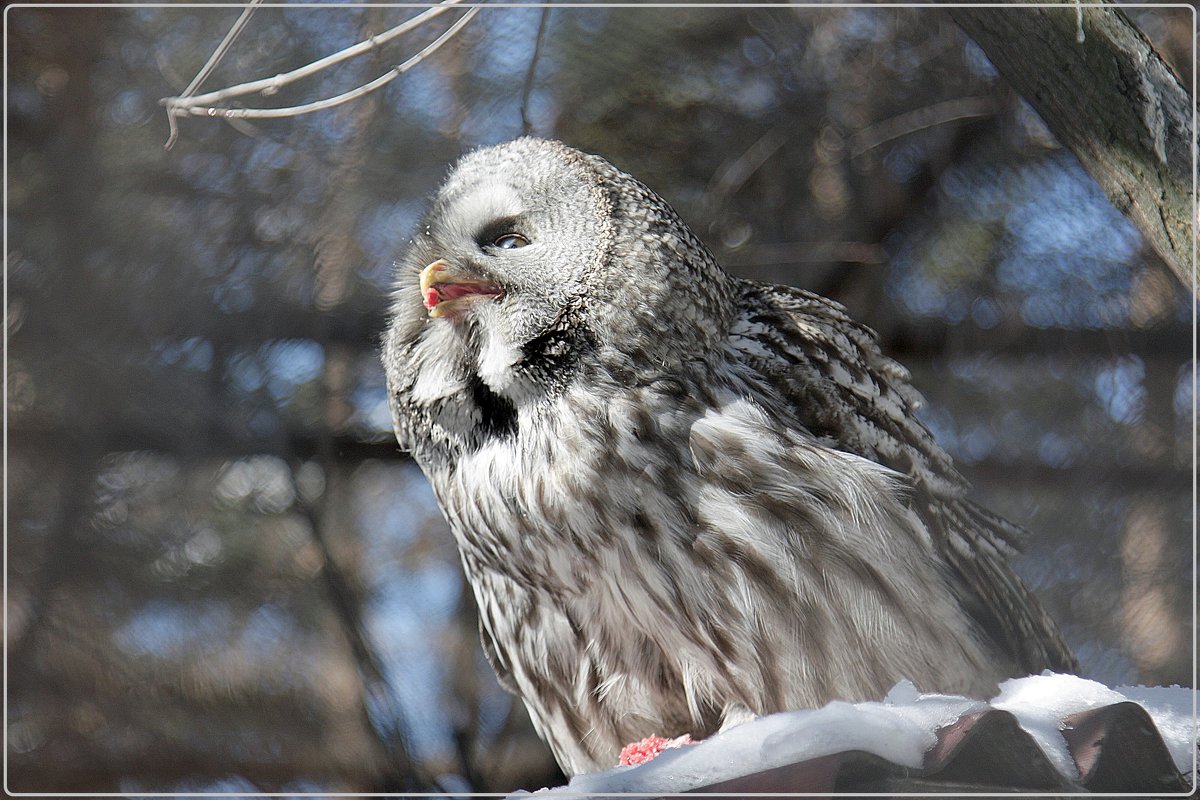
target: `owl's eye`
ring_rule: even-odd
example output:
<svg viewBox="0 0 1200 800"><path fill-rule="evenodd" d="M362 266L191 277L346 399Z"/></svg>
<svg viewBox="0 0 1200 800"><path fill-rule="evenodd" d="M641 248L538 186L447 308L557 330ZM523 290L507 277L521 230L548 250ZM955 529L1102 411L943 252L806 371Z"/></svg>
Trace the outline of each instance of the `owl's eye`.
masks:
<svg viewBox="0 0 1200 800"><path fill-rule="evenodd" d="M502 249L514 249L527 246L530 243L528 239L522 235L514 232L508 232L499 236L492 242L493 246Z"/></svg>

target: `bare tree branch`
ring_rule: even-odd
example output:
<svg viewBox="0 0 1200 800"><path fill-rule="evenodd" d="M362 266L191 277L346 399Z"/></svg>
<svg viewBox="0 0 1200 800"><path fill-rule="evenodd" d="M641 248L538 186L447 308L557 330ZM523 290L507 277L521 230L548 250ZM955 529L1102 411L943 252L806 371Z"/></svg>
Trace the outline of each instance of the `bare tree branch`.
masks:
<svg viewBox="0 0 1200 800"><path fill-rule="evenodd" d="M440 4L393 28L297 69L268 78L248 82L200 95L190 96L187 89L181 96L164 98L159 102L166 108L172 133L166 147L170 147L176 138L177 118L186 115L231 118L277 118L301 115L334 107L367 94L387 84L425 59L456 34L480 9L474 5L441 35L417 53L374 80L336 96L305 104L281 108L231 108L212 105L232 98L257 93L267 96L275 94L283 87L349 59L371 51L399 36L412 30L464 1L460 0L444 0ZM195 89L226 50L236 30L232 30L188 88ZM245 12L234 26L240 33L239 25L244 25Z"/></svg>
<svg viewBox="0 0 1200 800"><path fill-rule="evenodd" d="M193 79L180 94L180 98L189 98L198 89L220 62L244 29L250 18L263 0L251 0L242 13L205 64ZM175 115L168 114L169 137L163 148L170 150L178 136L178 125ZM157 49L154 54L161 70L170 79L177 76ZM244 133L254 132L252 128L248 131L237 126L250 127L248 123L229 120L230 124Z"/></svg>
<svg viewBox="0 0 1200 800"><path fill-rule="evenodd" d="M181 96L185 98L192 96L212 72L220 62L244 29L254 12L264 0L252 0L247 6L205 64L185 89Z"/></svg>
<svg viewBox="0 0 1200 800"><path fill-rule="evenodd" d="M1120 8L1106 4L998 8L959 6L950 11L956 21L978 43L1001 74L1038 113L1058 140L1072 151L1118 209L1128 217L1186 287L1195 288L1194 178L1196 137L1194 100L1168 65Z"/></svg>

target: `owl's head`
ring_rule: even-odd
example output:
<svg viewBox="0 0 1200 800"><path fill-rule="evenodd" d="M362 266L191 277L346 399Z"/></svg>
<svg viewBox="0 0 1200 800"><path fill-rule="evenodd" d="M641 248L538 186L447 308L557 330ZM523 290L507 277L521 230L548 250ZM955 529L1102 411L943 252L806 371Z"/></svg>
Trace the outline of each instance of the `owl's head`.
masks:
<svg viewBox="0 0 1200 800"><path fill-rule="evenodd" d="M700 356L725 333L732 315L732 282L669 205L648 188L603 160L552 141L526 138L469 153L453 168L402 259L384 356L394 397L400 402L423 402L472 384L517 407L561 390L591 365L619 369L631 375L659 372Z"/></svg>

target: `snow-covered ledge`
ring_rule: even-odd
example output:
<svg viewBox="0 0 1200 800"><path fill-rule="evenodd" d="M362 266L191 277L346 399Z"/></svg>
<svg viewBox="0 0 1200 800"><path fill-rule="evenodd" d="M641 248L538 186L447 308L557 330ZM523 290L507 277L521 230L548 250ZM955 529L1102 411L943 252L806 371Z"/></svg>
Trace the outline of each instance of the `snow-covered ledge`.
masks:
<svg viewBox="0 0 1200 800"><path fill-rule="evenodd" d="M1181 793L1195 783L1197 745L1192 688L1109 687L1075 676L1046 673L1003 682L998 695L988 702L943 695L922 695L907 680L897 684L883 701L859 703L834 702L820 709L771 714L698 743L665 750L648 763L577 776L566 786L537 792L536 797L603 797L625 793L656 795L689 791L835 791L848 774L858 787L914 787L924 791L963 791L977 786L1031 788L1038 786L1060 790L1110 790L1099 773L1108 770L1127 792L1144 780L1144 790L1162 796L1177 787ZM1153 774L1130 774L1131 769Z"/></svg>

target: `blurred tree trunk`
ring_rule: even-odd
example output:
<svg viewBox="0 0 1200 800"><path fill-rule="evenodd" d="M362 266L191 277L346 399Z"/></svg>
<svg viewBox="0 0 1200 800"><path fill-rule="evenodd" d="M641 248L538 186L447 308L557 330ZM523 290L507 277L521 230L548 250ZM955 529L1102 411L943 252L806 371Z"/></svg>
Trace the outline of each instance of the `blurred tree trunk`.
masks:
<svg viewBox="0 0 1200 800"><path fill-rule="evenodd" d="M959 7L952 10L954 19L982 48L1005 79L1037 111L1058 140L1075 153L1084 169L1095 179L1117 208L1128 217L1186 286L1195 288L1193 253L1193 101L1178 78L1122 10L1113 6L1063 6L1008 8Z"/></svg>

